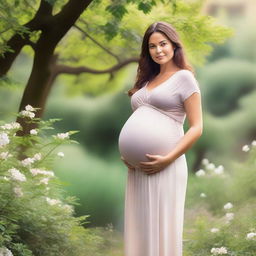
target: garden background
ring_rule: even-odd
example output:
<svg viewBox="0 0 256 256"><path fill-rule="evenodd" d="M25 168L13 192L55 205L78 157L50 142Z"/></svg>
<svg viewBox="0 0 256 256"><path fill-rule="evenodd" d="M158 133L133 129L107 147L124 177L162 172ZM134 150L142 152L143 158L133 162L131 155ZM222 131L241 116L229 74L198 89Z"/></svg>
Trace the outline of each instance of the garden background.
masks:
<svg viewBox="0 0 256 256"><path fill-rule="evenodd" d="M195 70L202 94L204 130L199 140L186 155L189 169L184 228L184 256L202 256L222 254L237 256L256 256L256 111L256 47L255 17L256 5L255 0L154 0L143 1L85 0L40 0L25 1L15 0L5 0L0 3L0 155L0 255L70 255L108 255L123 256L123 237L124 197L127 168L120 159L118 148L118 135L123 125L132 112L127 92L134 84L141 40L145 29L152 23L159 20L171 23L180 34L188 57ZM19 126L15 120L23 126L23 132ZM185 123L185 131L189 125Z"/></svg>

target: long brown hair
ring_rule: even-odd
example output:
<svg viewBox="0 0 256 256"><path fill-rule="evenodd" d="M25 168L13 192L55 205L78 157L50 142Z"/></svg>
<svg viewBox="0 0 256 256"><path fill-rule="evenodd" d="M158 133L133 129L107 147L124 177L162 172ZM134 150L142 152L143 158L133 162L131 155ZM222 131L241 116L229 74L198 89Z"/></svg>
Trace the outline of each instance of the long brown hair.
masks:
<svg viewBox="0 0 256 256"><path fill-rule="evenodd" d="M141 48L141 52L139 61L137 71L136 81L133 88L128 91L128 96L132 96L134 93L145 85L146 82L154 78L160 71L160 65L152 60L151 55L150 57L148 42L151 34L155 32L159 32L163 34L168 38L175 48L174 52L173 61L179 68L183 69L187 69L193 72L193 69L186 59L183 49L182 44L176 31L173 26L168 23L162 21L160 22L156 22L150 25L146 31L144 35Z"/></svg>

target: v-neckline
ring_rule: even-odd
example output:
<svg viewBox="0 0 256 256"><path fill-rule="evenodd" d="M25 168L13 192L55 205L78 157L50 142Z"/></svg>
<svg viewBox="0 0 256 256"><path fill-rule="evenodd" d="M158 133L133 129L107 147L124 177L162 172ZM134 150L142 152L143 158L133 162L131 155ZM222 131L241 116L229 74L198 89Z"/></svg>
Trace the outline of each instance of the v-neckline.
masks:
<svg viewBox="0 0 256 256"><path fill-rule="evenodd" d="M181 69L177 71L171 75L171 76L161 83L153 88L154 89L148 90L147 88L149 81L148 81L144 87L147 94L150 94L153 90L157 88L168 81L174 76L176 76L174 75L181 71L185 69Z"/></svg>

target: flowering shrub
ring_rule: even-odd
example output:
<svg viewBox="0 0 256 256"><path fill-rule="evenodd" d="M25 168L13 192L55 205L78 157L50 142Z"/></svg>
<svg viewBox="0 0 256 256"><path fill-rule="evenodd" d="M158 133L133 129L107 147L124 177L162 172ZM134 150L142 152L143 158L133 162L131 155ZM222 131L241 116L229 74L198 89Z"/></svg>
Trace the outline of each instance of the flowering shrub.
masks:
<svg viewBox="0 0 256 256"><path fill-rule="evenodd" d="M45 130L53 129L52 124L59 119L52 119L47 121L43 121L35 117L36 109L29 105L17 115L25 118L26 122L31 122L36 124L38 128L32 129L28 135L22 137L16 136L16 132L22 129L19 123L15 122L0 125L0 255L16 256L46 255L49 256L64 255L73 256L84 255L86 248L93 240L98 238L92 234L89 234L86 229L82 226L88 216L74 217L74 205L78 204L75 197L65 196L61 181L55 175L51 167L55 156L59 157L64 157L64 153L60 152L57 154L53 152L59 145L70 143L78 143L70 138L71 135L76 133L76 131L72 131L50 135L45 134ZM22 160L20 149L23 149L22 156Z"/></svg>
<svg viewBox="0 0 256 256"><path fill-rule="evenodd" d="M209 255L250 256L254 256L256 251L256 198L255 200L256 192L256 141L254 140L251 144L243 146L242 150L244 154L249 154L247 160L243 163L233 163L233 168L232 172L227 173L222 165L216 166L206 158L202 160L202 168L197 171L195 175L199 185L205 189L198 195L198 200L202 208L207 208L204 212L199 210L193 224L193 231L188 236L188 241L185 247L186 256L190 256L194 255L201 256ZM222 195L218 193L221 191Z"/></svg>

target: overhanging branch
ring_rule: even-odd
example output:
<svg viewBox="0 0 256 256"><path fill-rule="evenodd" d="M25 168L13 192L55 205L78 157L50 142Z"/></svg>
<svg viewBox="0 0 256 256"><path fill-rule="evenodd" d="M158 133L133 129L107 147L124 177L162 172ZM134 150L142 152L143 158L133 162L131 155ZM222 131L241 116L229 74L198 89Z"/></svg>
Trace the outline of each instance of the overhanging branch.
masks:
<svg viewBox="0 0 256 256"><path fill-rule="evenodd" d="M62 74L73 74L78 75L82 73L101 74L108 73L112 74L112 73L117 71L123 67L131 63L135 63L139 61L139 58L137 58L133 57L135 58L130 58L119 63L110 68L103 70L98 70L83 66L77 67L73 67L65 65L57 64L55 67L55 75Z"/></svg>
<svg viewBox="0 0 256 256"><path fill-rule="evenodd" d="M12 52L7 52L2 56L0 58L0 77L6 75L10 68L13 62L20 52L24 45L31 44L28 33L25 33L22 37L20 34L16 33L8 40L6 44L14 51ZM41 0L40 6L39 6L38 10L35 15L30 21L23 25L24 26L29 29L30 32L42 29L43 25L48 18L51 17L52 7L47 1L43 0Z"/></svg>
<svg viewBox="0 0 256 256"><path fill-rule="evenodd" d="M118 62L120 62L120 58L115 54L113 53L108 49L101 44L95 39L91 36L84 30L77 25L74 25L75 29L76 28L87 37L97 45L110 55L114 57Z"/></svg>

